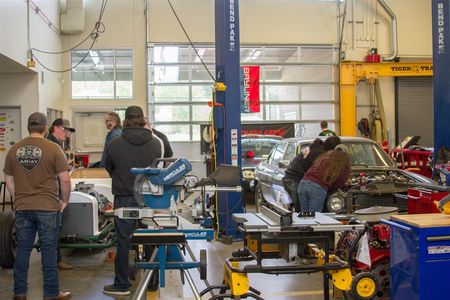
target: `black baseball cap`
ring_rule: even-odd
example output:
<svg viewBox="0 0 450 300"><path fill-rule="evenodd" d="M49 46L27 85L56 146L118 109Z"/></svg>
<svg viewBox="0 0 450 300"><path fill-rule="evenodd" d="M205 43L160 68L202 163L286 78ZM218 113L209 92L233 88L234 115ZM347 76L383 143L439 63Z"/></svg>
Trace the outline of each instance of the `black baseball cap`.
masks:
<svg viewBox="0 0 450 300"><path fill-rule="evenodd" d="M43 126L47 125L47 119L46 115L40 112L35 112L31 114L28 119L28 126Z"/></svg>
<svg viewBox="0 0 450 300"><path fill-rule="evenodd" d="M75 132L75 129L71 127L70 122L70 121L66 119L58 118L53 121L52 126L61 126L70 131L71 132Z"/></svg>
<svg viewBox="0 0 450 300"><path fill-rule="evenodd" d="M132 119L137 119L144 118L144 116L142 108L138 106L133 105L128 107L127 108L125 114L125 119L131 120Z"/></svg>

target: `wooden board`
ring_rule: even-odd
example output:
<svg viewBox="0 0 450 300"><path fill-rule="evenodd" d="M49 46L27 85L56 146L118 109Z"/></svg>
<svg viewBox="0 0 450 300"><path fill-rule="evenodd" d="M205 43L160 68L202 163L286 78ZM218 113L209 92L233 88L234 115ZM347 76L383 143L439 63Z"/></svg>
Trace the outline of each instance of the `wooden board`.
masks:
<svg viewBox="0 0 450 300"><path fill-rule="evenodd" d="M437 213L435 214L421 214L399 215L395 215L391 216L391 221L399 221L419 228L442 227L450 227L450 215L441 214Z"/></svg>
<svg viewBox="0 0 450 300"><path fill-rule="evenodd" d="M80 178L110 178L110 177L107 171L103 168L79 168L81 169L77 169L73 170L70 174L70 177L75 179Z"/></svg>

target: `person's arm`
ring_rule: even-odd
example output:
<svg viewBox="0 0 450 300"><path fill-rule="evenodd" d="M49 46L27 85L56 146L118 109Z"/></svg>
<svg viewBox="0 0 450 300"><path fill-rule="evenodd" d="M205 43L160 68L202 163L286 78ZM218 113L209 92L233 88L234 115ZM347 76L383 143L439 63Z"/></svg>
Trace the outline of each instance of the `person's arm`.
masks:
<svg viewBox="0 0 450 300"><path fill-rule="evenodd" d="M5 180L6 186L10 194L10 195L15 196L15 192L14 177L10 175L5 174Z"/></svg>
<svg viewBox="0 0 450 300"><path fill-rule="evenodd" d="M67 206L69 201L71 185L71 182L69 174L67 171L66 171L59 173L58 176L60 187L61 208L61 213Z"/></svg>

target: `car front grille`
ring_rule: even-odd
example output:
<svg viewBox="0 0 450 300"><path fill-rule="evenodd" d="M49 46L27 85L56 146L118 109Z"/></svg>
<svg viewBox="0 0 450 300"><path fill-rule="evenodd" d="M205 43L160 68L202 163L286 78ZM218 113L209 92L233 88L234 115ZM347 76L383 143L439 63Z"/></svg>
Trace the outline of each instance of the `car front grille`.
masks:
<svg viewBox="0 0 450 300"><path fill-rule="evenodd" d="M377 196L366 194L358 194L354 196L354 200L353 211L349 212L352 213L356 210L367 208L374 206L380 206L397 207L399 210L399 212L406 212L408 209L408 203L407 199L400 198L393 195L387 195Z"/></svg>

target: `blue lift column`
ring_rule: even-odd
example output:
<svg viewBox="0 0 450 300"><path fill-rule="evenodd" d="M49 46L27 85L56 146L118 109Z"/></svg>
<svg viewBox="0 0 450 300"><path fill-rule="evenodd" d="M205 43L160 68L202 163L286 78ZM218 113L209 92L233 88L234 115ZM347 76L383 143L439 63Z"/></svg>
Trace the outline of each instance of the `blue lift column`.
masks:
<svg viewBox="0 0 450 300"><path fill-rule="evenodd" d="M450 0L432 0L432 18L433 40L433 81L434 103L434 152L436 157L438 149L444 146L450 148L450 123L448 122L450 113L450 17Z"/></svg>
<svg viewBox="0 0 450 300"><path fill-rule="evenodd" d="M216 105L214 108L214 126L218 133L216 140L217 150L217 165L222 164L227 164L241 166L241 138L240 133L241 129L240 106L240 50L239 27L239 9L238 0L215 0L215 32L216 54L216 81L224 83L227 87L225 92L216 92ZM219 226L219 234L228 236L239 237L236 223L232 221L232 213L243 213L243 208L242 193L234 192L220 192L218 198Z"/></svg>

